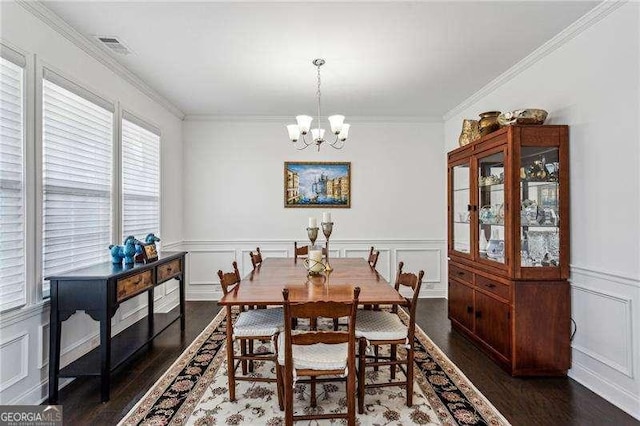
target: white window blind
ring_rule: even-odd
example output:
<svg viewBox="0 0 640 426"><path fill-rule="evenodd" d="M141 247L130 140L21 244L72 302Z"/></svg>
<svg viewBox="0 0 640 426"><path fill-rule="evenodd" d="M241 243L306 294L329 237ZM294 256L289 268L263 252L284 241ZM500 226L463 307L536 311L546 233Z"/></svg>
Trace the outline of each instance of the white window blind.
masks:
<svg viewBox="0 0 640 426"><path fill-rule="evenodd" d="M26 303L25 233L24 182L24 162L23 149L24 127L24 59L18 55L6 56L7 49L3 49L0 58L0 312L22 306Z"/></svg>
<svg viewBox="0 0 640 426"><path fill-rule="evenodd" d="M122 183L123 205L123 238L131 234L142 241L148 233L159 234L160 226L160 132L152 127L147 125L129 114L125 113L122 122Z"/></svg>
<svg viewBox="0 0 640 426"><path fill-rule="evenodd" d="M90 92L45 69L43 87L43 277L94 264L109 259L108 246L112 241L112 168L113 106ZM48 282L44 281L44 292L48 291Z"/></svg>

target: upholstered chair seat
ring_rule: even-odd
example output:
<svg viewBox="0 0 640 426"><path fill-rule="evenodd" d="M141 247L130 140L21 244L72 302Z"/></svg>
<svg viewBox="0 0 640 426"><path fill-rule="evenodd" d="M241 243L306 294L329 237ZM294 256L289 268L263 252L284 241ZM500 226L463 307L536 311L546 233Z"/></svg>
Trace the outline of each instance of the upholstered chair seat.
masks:
<svg viewBox="0 0 640 426"><path fill-rule="evenodd" d="M254 309L241 312L237 318L233 328L234 337L269 336L273 335L283 329L283 308L272 308L270 309Z"/></svg>
<svg viewBox="0 0 640 426"><path fill-rule="evenodd" d="M403 324L397 314L391 312L367 310L358 310L356 319L355 334L357 338L363 338L368 341L375 340L398 340L407 338L408 334L408 327Z"/></svg>

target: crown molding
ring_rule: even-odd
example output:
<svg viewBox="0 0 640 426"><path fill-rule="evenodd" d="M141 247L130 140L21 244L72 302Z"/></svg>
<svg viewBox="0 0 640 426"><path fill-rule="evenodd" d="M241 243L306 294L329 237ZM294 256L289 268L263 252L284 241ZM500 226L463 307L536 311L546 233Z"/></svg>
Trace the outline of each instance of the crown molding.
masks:
<svg viewBox="0 0 640 426"><path fill-rule="evenodd" d="M295 121L295 117L291 116L244 115L226 115L204 114L189 114L184 117L184 121L200 121L223 122L232 123L236 122L241 123L251 122L274 123L291 123ZM361 124L365 123L374 124L374 123L409 124L443 123L442 117L436 116L349 116L346 121L350 123L357 123Z"/></svg>
<svg viewBox="0 0 640 426"><path fill-rule="evenodd" d="M40 1L16 0L23 8L39 19L68 40L120 77L138 89L144 94L181 120L185 117L184 113L170 101L146 83L139 77L112 57L105 51L88 38L76 30Z"/></svg>
<svg viewBox="0 0 640 426"><path fill-rule="evenodd" d="M627 0L604 0L588 12L545 43L517 63L456 106L444 114L443 119L445 121L449 120L512 79L548 55L597 23L621 6L629 1Z"/></svg>

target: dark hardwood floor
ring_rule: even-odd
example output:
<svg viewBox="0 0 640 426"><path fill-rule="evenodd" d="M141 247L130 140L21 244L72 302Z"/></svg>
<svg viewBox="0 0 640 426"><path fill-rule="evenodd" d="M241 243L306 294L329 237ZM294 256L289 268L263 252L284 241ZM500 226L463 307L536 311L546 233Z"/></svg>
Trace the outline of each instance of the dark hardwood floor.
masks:
<svg viewBox="0 0 640 426"><path fill-rule="evenodd" d="M518 379L511 377L481 353L466 339L451 329L447 314L446 299L426 299L419 302L417 322L433 340L513 425L640 425L638 421L571 379L565 378ZM100 403L99 380L94 378L79 378L60 391L60 402L64 407L64 423L71 425L115 425L147 391L212 319L219 309L215 302L187 302L187 328L182 336L177 321L153 341L148 349L142 349L134 359L113 376L111 399L108 403Z"/></svg>

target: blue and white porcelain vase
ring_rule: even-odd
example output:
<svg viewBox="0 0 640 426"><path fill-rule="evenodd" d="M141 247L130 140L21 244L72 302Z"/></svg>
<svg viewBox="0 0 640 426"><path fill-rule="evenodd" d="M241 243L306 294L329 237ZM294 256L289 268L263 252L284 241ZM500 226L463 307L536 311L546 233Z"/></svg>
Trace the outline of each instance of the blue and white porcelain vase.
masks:
<svg viewBox="0 0 640 426"><path fill-rule="evenodd" d="M504 240L500 240L499 233L497 229L492 231L491 239L489 241L487 245L487 257L494 259L502 258L504 254Z"/></svg>

